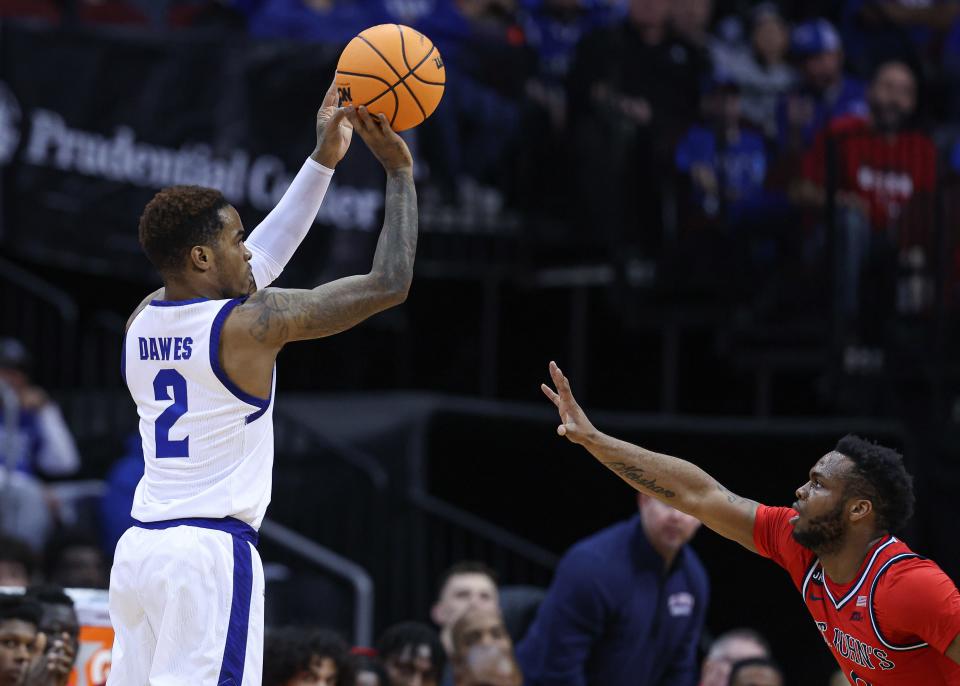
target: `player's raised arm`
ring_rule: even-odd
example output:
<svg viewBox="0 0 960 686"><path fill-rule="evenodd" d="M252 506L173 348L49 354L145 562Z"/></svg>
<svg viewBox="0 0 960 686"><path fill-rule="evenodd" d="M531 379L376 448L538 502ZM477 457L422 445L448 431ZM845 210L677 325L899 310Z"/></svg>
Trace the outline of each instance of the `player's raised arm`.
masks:
<svg viewBox="0 0 960 686"><path fill-rule="evenodd" d="M373 116L361 107L358 111L348 107L345 115L387 172L384 221L370 273L338 279L310 290L266 289L254 293L229 321L233 328L245 327L251 337L261 344L277 348L290 341L320 338L346 330L379 312L405 301L412 279L418 232L417 199L412 170L412 157L404 141L391 129L384 115Z"/></svg>
<svg viewBox="0 0 960 686"><path fill-rule="evenodd" d="M250 263L258 289L265 288L279 276L300 245L312 226L329 187L336 167L346 154L352 139L352 124L345 117L345 112L339 108L335 82L331 84L316 115L316 146L276 206L250 234L244 243L252 255Z"/></svg>
<svg viewBox="0 0 960 686"><path fill-rule="evenodd" d="M650 451L604 434L595 428L575 400L569 382L555 363L550 362L550 372L556 391L543 383L542 390L558 409L562 421L557 430L559 434L584 447L604 465L637 490L657 498L677 509L695 517L721 535L739 543L751 551L756 552L753 537L754 522L758 503L733 494L715 479L694 464L674 457Z"/></svg>

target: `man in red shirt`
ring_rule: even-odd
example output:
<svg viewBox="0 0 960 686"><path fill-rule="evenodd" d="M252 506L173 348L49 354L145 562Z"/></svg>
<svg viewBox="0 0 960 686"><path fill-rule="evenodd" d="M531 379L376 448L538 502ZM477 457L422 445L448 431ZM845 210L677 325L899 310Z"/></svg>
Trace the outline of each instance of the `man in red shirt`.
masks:
<svg viewBox="0 0 960 686"><path fill-rule="evenodd" d="M784 567L800 592L823 637L852 686L960 686L960 593L938 565L915 554L889 532L898 530L913 514L912 480L896 451L848 435L810 469L808 481L797 490L793 508L768 507L734 494L702 470L689 462L632 445L599 432L576 402L568 381L553 361L549 370L557 391L544 384L541 389L556 406L562 421L557 433L586 448L599 461L635 488L703 521L709 528Z"/></svg>
<svg viewBox="0 0 960 686"><path fill-rule="evenodd" d="M880 65L871 81L868 93L869 112L866 116L850 115L834 118L818 137L803 159L803 179L798 198L803 204L823 208L825 201L827 167L834 166L837 174L835 181L839 205L853 206L865 211L874 230L881 231L897 229L916 222L915 218L902 216L911 202L931 202L936 178L936 148L927 134L909 128L917 106L917 81L911 69L903 62L891 61Z"/></svg>

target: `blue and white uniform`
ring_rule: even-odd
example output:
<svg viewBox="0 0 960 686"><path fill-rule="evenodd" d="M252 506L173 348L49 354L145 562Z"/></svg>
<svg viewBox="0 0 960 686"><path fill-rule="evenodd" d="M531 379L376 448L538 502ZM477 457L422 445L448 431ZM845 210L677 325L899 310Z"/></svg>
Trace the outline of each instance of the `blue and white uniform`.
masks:
<svg viewBox="0 0 960 686"><path fill-rule="evenodd" d="M262 567L255 547L258 529L270 499L273 456L272 401L246 394L225 375L220 362L220 332L229 312L243 300L197 300L176 302L152 301L132 322L124 343L125 380L137 406L146 471L136 490L131 516L139 523L125 533L118 544L111 576L110 609L116 635L110 684L181 684L246 686L261 684L264 581Z"/></svg>
<svg viewBox="0 0 960 686"><path fill-rule="evenodd" d="M137 487L131 514L137 524L125 532L117 546L110 581L110 615L116 634L108 686L260 686L262 681L264 594L263 568L256 549L257 533L271 497L273 452L272 397L258 398L243 391L226 375L221 364L221 331L231 311L245 299L215 300L199 299L174 302L152 300L132 321L123 342L123 375L137 407L145 465L144 476ZM263 288L278 276L313 223L334 172L308 159L279 203L247 240L255 282Z"/></svg>

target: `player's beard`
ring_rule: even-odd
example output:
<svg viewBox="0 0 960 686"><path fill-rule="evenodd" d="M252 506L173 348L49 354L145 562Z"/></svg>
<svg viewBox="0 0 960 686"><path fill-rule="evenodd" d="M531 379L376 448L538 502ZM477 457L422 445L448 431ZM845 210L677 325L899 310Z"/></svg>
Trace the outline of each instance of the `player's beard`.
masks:
<svg viewBox="0 0 960 686"><path fill-rule="evenodd" d="M844 503L840 501L834 509L822 515L810 519L803 523L803 531L799 531L795 524L792 535L796 542L821 556L835 552L841 548L845 537L844 522Z"/></svg>

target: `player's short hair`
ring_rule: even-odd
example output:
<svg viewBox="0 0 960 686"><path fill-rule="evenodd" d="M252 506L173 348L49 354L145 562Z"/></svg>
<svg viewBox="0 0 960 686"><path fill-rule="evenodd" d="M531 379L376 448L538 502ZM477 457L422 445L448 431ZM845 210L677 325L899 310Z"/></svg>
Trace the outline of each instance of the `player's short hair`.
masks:
<svg viewBox="0 0 960 686"><path fill-rule="evenodd" d="M26 591L26 595L31 598L44 605L61 605L73 609L75 606L73 599L65 593L63 587L55 584L42 584L29 587Z"/></svg>
<svg viewBox="0 0 960 686"><path fill-rule="evenodd" d="M749 658L735 662L732 664L728 684L733 684L735 678L738 672L744 669L755 666L771 668L783 676L782 670L778 664L770 658Z"/></svg>
<svg viewBox="0 0 960 686"><path fill-rule="evenodd" d="M423 644L431 648L431 658L437 674L443 674L446 662L446 654L437 632L427 625L419 622L406 622L390 626L380 638L376 647L381 660L385 662L391 657L402 652L408 647L413 649Z"/></svg>
<svg viewBox="0 0 960 686"><path fill-rule="evenodd" d="M479 561L468 560L456 563L444 571L440 577L437 586L436 597L439 598L449 581L455 576L467 574L481 574L489 577L496 587L498 584L498 576L496 571L488 565Z"/></svg>
<svg viewBox="0 0 960 686"><path fill-rule="evenodd" d="M139 220L139 240L142 248L154 267L163 275L177 273L181 268L190 249L197 245L211 245L217 238L224 225L219 211L230 205L221 192L213 189L196 186L174 186L159 191L146 206Z"/></svg>
<svg viewBox="0 0 960 686"><path fill-rule="evenodd" d="M23 567L28 577L32 576L37 563L36 557L28 544L21 539L12 536L0 535L0 561L18 563Z"/></svg>
<svg viewBox="0 0 960 686"><path fill-rule="evenodd" d="M354 662L350 655L347 643L336 633L326 629L295 627L283 627L268 632L265 640L264 657L263 686L283 686L302 671L308 670L313 657L331 659L337 670L336 685L341 686L353 686L355 679L355 671Z"/></svg>
<svg viewBox="0 0 960 686"><path fill-rule="evenodd" d="M708 653L708 657L717 657L725 648L730 643L738 640L751 642L761 647L765 654L769 656L772 652L769 642L757 631L751 628L745 627L739 627L726 632L716 637L710 645Z"/></svg>
<svg viewBox="0 0 960 686"><path fill-rule="evenodd" d="M42 615L42 608L34 599L21 595L16 595L0 594L0 625L6 621L17 620L31 624L35 627L39 626Z"/></svg>
<svg viewBox="0 0 960 686"><path fill-rule="evenodd" d="M912 516L915 502L912 476L906 471L901 454L897 451L851 434L840 439L834 450L850 459L854 465L845 487L846 497L862 497L870 500L877 515L877 525L881 530L895 532L902 528Z"/></svg>

